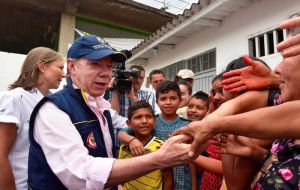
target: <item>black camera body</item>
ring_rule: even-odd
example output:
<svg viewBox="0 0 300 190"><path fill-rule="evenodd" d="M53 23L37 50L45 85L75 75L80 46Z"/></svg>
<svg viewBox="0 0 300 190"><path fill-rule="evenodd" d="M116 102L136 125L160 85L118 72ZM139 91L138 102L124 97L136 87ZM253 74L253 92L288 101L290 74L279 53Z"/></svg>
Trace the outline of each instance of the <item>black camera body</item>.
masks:
<svg viewBox="0 0 300 190"><path fill-rule="evenodd" d="M140 75L140 71L136 70L126 70L125 63L121 63L117 65L113 71L113 75L115 78L113 86L114 89L118 90L118 92L123 94L130 91L132 87L132 83L129 79L130 75L132 77L139 77ZM126 50L122 50L121 52L129 59L132 55L130 51Z"/></svg>
<svg viewBox="0 0 300 190"><path fill-rule="evenodd" d="M115 89L119 91L119 93L123 93L130 92L130 91L132 87L132 83L130 79L129 81L129 77L139 77L140 75L140 71L134 70L125 70L125 68L120 68L122 69L116 68L114 71L114 76L115 78L113 86L114 88Z"/></svg>

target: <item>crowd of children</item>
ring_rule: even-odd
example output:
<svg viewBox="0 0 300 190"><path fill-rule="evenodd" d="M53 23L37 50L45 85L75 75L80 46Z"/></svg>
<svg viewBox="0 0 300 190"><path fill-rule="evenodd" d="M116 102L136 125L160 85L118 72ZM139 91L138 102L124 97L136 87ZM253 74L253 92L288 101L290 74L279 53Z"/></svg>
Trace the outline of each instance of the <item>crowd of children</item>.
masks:
<svg viewBox="0 0 300 190"><path fill-rule="evenodd" d="M151 139L155 138L158 142L163 143L157 139L166 140L171 136L173 132L187 125L192 121L201 120L207 114L209 106L209 99L207 94L201 91L197 92L192 95L192 84L183 79L180 79L176 82L166 80L161 82L160 82L156 89L156 102L162 112L149 120L153 122L151 127L148 127L146 131L149 133L147 139ZM127 156L138 155L147 153L148 142L140 138L142 131L137 129L138 126L132 126L132 122L137 111L132 114L133 110L136 110L140 106L147 104L143 101L138 101L132 105L128 111L128 123L129 128L122 129L119 133L120 142L129 142L125 144L122 144L119 153L119 158L126 158L124 153L125 151ZM197 162L191 162L184 165L174 167L171 174L174 178L174 189L192 189L194 190L199 189L201 178L203 171L201 167L197 167ZM124 189L147 189L144 185L145 181L135 180L135 182L129 182L123 185ZM135 143L139 143L143 145L144 150L135 151L132 155L129 150L135 150L134 146ZM179 115L177 110L183 110L179 112L184 114ZM147 123L147 119L145 117L143 122ZM139 127L143 129L141 121ZM142 119L141 113L139 114L140 120ZM166 177L162 182L166 183ZM149 114L151 117L152 110ZM151 111L149 107L147 111ZM148 184L152 184L150 180ZM140 188L142 184L144 188ZM170 182L168 182L170 186Z"/></svg>

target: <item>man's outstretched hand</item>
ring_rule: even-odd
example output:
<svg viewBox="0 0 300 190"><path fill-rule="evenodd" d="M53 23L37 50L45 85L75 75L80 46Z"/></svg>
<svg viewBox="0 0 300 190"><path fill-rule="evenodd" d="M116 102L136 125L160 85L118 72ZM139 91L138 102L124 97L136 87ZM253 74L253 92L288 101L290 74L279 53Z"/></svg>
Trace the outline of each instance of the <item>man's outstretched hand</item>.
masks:
<svg viewBox="0 0 300 190"><path fill-rule="evenodd" d="M157 164L159 164L161 168L165 168L184 163L188 162L189 158L188 153L190 149L190 144L185 143L189 140L189 137L185 135L180 135L169 138L155 153L157 155Z"/></svg>
<svg viewBox="0 0 300 190"><path fill-rule="evenodd" d="M211 138L214 134L210 127L210 123L203 120L201 121L195 121L191 123L185 127L181 128L173 133L173 136L183 134L189 136L192 140L192 142L190 150L188 153L188 156L192 159L194 159L205 149L206 145L206 141Z"/></svg>

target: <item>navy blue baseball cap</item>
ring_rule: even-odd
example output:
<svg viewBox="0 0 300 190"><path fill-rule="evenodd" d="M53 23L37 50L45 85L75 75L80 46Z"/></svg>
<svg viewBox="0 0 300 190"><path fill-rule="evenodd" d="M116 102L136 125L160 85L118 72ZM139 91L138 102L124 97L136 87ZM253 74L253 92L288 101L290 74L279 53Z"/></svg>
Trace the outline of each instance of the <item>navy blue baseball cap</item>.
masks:
<svg viewBox="0 0 300 190"><path fill-rule="evenodd" d="M67 58L79 58L83 57L92 60L99 60L104 58L108 56L112 57L113 61L121 63L126 61L127 58L126 55L121 52L120 52L113 50L111 46L106 42L99 37L98 37L94 35L86 35L78 38L77 38L69 49L67 54Z"/></svg>

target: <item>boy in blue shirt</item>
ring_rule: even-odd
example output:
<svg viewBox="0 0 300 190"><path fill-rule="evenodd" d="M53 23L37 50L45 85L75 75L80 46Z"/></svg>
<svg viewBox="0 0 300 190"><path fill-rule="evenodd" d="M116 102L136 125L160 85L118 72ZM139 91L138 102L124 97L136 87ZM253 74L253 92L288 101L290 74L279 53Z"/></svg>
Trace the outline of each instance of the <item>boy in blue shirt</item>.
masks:
<svg viewBox="0 0 300 190"><path fill-rule="evenodd" d="M153 130L153 135L163 140L167 140L172 133L176 130L181 128L189 124L190 120L185 119L177 115L176 112L181 101L181 92L179 87L177 83L170 81L166 80L159 84L156 90L156 102L162 112L156 118L156 122L155 126ZM176 190L186 190L193 189L197 188L196 177L196 169L189 169L189 164L184 164L186 165L177 166L173 168L175 187ZM129 144L130 150L135 150L135 154L138 155L146 152L138 145L141 144L137 139L133 139L133 132L128 128L121 131L118 136L122 142ZM128 134L124 134L126 130ZM195 168L194 166L190 168Z"/></svg>

